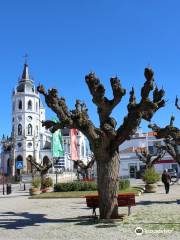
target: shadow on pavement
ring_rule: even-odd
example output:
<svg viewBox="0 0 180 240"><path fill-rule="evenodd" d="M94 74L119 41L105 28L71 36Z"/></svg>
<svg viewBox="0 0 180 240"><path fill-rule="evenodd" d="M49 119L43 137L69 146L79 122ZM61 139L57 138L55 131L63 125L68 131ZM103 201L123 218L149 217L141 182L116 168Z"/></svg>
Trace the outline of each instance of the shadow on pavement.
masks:
<svg viewBox="0 0 180 240"><path fill-rule="evenodd" d="M177 201L175 200L171 201L141 201L135 204L138 205L144 205L159 204L171 204L176 203L177 205Z"/></svg>
<svg viewBox="0 0 180 240"><path fill-rule="evenodd" d="M28 195L27 194L15 195L11 194L13 195L8 195L0 196L0 199L4 199L13 198L18 198L27 196L28 198Z"/></svg>
<svg viewBox="0 0 180 240"><path fill-rule="evenodd" d="M54 219L48 219L45 214L34 214L27 212L18 213L14 212L5 212L2 214L1 212L0 217L0 228L3 229L12 229L16 230L24 228L30 226L40 226L40 224L48 223L73 223L77 225L90 225L97 224L91 216L80 216L76 218L72 218Z"/></svg>

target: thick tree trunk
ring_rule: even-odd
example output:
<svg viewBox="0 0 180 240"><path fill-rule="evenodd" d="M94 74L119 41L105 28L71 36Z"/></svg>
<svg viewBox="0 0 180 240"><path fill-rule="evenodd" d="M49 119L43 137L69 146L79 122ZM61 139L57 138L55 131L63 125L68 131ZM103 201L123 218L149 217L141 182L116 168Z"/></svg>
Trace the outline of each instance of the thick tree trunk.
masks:
<svg viewBox="0 0 180 240"><path fill-rule="evenodd" d="M98 186L99 199L100 209L99 207L100 213L100 218L103 219L118 218L118 217L117 195L119 186L118 180L119 172L119 155L117 151L111 156L106 152L105 152L99 156L95 156L97 161L97 166Z"/></svg>

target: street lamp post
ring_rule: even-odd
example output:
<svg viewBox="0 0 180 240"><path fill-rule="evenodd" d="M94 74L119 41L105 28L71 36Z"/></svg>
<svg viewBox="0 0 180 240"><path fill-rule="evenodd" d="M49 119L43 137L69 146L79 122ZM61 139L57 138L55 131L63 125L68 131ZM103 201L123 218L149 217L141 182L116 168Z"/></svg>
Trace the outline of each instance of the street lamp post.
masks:
<svg viewBox="0 0 180 240"><path fill-rule="evenodd" d="M3 195L5 195L5 191L4 180L4 171L2 166L2 177L3 189Z"/></svg>
<svg viewBox="0 0 180 240"><path fill-rule="evenodd" d="M2 173L2 179L3 191L3 195L5 195L5 183L4 179L5 181L4 176L4 147L6 146L4 146L6 139L5 141L5 137L3 134L3 136L0 143L1 143L1 144L3 151L3 161L1 162L2 166L1 165Z"/></svg>

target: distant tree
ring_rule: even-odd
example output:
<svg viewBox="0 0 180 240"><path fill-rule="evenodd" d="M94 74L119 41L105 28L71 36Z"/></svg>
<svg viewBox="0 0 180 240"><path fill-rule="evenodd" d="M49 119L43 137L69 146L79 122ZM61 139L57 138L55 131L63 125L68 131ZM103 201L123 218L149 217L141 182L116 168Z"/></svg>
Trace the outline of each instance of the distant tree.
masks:
<svg viewBox="0 0 180 240"><path fill-rule="evenodd" d="M134 134L142 119L149 121L157 110L165 105L165 101L163 100L164 92L156 87L153 93L153 100L149 100L149 95L153 88L153 84L154 80L153 75L153 71L146 67L144 73L146 80L141 90L141 98L139 103L136 102L134 87L130 92L129 104L127 105L128 113L123 122L116 130L117 121L110 116L113 110L120 102L126 91L121 86L120 81L117 77L113 77L110 79L113 95L113 99L109 100L105 95L105 89L93 72L86 76L85 79L92 97L92 102L97 106L97 110L99 117L100 125L98 129L89 118L87 106L79 100L76 100L75 109L70 111L67 106L64 98L58 97L58 93L56 89L49 89L47 93L45 89L41 84L37 89L40 93L44 95L47 104L57 115L59 122L55 123L52 121L45 121L42 125L54 132L60 128L75 128L82 132L86 136L89 141L91 150L95 157L97 165L97 180L99 197L100 211L100 218L105 219L114 218L118 217L117 197L119 170L119 145L129 138Z"/></svg>
<svg viewBox="0 0 180 240"><path fill-rule="evenodd" d="M49 161L44 164L37 163L33 158L32 156L28 156L27 159L31 164L33 166L34 166L37 171L40 172L41 180L41 189L43 189L44 188L43 183L43 182L47 176L48 171L51 167L52 169L52 163L53 162Z"/></svg>
<svg viewBox="0 0 180 240"><path fill-rule="evenodd" d="M150 168L154 166L154 164L158 163L158 161L162 159L166 152L166 150L165 149L157 148L157 150L156 154L152 154L148 152L144 149L140 149L140 152L139 152L136 150L135 149L136 154L140 161L141 161L145 164L146 168Z"/></svg>
<svg viewBox="0 0 180 240"><path fill-rule="evenodd" d="M94 155L91 160L86 164L81 160L72 161L74 162L74 168L78 170L77 171L78 178L79 180L79 175L81 175L83 179L91 179L92 172L92 168L94 164L95 160L95 159Z"/></svg>
<svg viewBox="0 0 180 240"><path fill-rule="evenodd" d="M176 117L172 116L170 122L170 124L163 128L162 128L155 124L150 124L149 126L155 133L156 131L156 138L159 138L157 139L163 138L164 140L164 145L161 145L160 148L168 152L176 162L180 165L180 129L176 127L174 127L173 123Z"/></svg>

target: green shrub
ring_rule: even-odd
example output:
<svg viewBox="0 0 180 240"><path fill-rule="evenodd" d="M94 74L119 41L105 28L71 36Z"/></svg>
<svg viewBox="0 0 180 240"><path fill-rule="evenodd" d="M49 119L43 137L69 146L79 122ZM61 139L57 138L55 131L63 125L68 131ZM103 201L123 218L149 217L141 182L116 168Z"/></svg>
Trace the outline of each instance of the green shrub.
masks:
<svg viewBox="0 0 180 240"><path fill-rule="evenodd" d="M41 178L39 177L35 177L32 181L32 186L35 188L39 188L41 184Z"/></svg>
<svg viewBox="0 0 180 240"><path fill-rule="evenodd" d="M54 187L54 191L57 192L61 192L78 191L90 191L97 190L97 186L96 182L81 182L77 181L75 182L59 183L55 184Z"/></svg>
<svg viewBox="0 0 180 240"><path fill-rule="evenodd" d="M126 189L130 187L130 181L127 179L123 179L119 180L119 190L123 190Z"/></svg>
<svg viewBox="0 0 180 240"><path fill-rule="evenodd" d="M143 179L147 184L151 184L155 183L160 180L160 174L155 171L154 167L150 167L152 168L147 168L144 173L143 178Z"/></svg>
<svg viewBox="0 0 180 240"><path fill-rule="evenodd" d="M52 178L48 177L46 179L45 177L42 181L42 183L43 187L48 188L48 187L52 187L53 186L53 182Z"/></svg>

